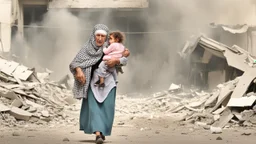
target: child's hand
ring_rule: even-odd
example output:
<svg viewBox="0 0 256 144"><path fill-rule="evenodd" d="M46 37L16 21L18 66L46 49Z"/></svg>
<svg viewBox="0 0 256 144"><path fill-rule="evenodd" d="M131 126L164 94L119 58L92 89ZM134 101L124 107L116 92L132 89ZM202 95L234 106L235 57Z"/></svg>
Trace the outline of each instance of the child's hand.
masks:
<svg viewBox="0 0 256 144"><path fill-rule="evenodd" d="M125 49L122 55L124 56L122 57L129 57L130 53L130 52L126 47Z"/></svg>

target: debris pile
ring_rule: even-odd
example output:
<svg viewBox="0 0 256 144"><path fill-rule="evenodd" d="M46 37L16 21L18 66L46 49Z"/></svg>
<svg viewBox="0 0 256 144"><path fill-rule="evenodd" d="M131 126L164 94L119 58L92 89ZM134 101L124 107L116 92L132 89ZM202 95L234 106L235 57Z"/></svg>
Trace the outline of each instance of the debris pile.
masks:
<svg viewBox="0 0 256 144"><path fill-rule="evenodd" d="M176 88L171 90L154 94L154 96L149 98L133 98L125 96L119 96L117 99L117 112L123 114L133 114L139 116L152 116L150 117L167 116L173 114L182 116L181 120L187 123L192 123L204 127L205 129L209 129L213 133L220 133L224 127L228 127L229 122L239 126L252 126L256 124L256 107L255 103L256 97L256 93L252 92L245 93L245 94L239 97L234 97L235 91L237 87L241 81L241 77L238 77L234 80L230 81L223 84L219 84L216 89L209 93L201 91L202 92L197 92L197 90L190 90L190 92L183 92L182 88L177 85L172 84L171 88Z"/></svg>
<svg viewBox="0 0 256 144"><path fill-rule="evenodd" d="M32 69L30 69L24 66L12 61L8 61L4 59L0 59L0 99L0 121L1 125L10 126L18 126L27 123L41 124L45 124L49 122L61 123L66 124L75 124L78 122L73 115L77 115L78 108L76 106L77 101L72 98L72 93L63 85L53 82L47 81L47 76L49 76L49 73L37 73Z"/></svg>

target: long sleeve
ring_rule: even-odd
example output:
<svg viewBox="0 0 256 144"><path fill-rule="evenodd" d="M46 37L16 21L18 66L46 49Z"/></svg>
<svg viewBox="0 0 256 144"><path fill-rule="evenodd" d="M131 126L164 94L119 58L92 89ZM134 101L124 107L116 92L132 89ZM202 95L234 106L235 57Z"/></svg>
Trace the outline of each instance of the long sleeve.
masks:
<svg viewBox="0 0 256 144"><path fill-rule="evenodd" d="M111 44L108 48L104 48L103 51L105 55L106 53L106 55L110 53L115 50L116 44Z"/></svg>
<svg viewBox="0 0 256 144"><path fill-rule="evenodd" d="M120 64L124 66L126 66L128 62L128 58L124 57L122 57L118 60L120 60Z"/></svg>

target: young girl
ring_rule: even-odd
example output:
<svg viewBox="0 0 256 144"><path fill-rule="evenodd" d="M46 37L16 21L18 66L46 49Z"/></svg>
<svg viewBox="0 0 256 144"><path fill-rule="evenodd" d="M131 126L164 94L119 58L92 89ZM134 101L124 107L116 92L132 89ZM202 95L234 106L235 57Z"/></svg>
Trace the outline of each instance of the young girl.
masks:
<svg viewBox="0 0 256 144"><path fill-rule="evenodd" d="M103 60L100 64L98 69L97 71L99 78L99 80L95 83L96 87L97 85L102 88L105 87L104 80L105 80L104 78L108 76L109 73L112 73L113 76L116 82L117 82L117 72L116 67L110 68L105 64L105 60L106 61L114 57L115 58L121 58L123 53L125 49L124 45L122 44L124 40L124 35L120 32L112 32L111 34L110 32L109 42L110 46L107 48L103 48L104 55Z"/></svg>

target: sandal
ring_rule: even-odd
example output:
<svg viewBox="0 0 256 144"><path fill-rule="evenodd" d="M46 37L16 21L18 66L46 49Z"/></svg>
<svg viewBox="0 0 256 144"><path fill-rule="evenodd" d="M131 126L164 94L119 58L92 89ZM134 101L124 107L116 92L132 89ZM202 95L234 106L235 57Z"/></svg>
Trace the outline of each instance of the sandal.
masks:
<svg viewBox="0 0 256 144"><path fill-rule="evenodd" d="M97 80L99 81L95 82L94 86L98 86L100 84L100 80Z"/></svg>
<svg viewBox="0 0 256 144"><path fill-rule="evenodd" d="M102 134L101 133L101 137L103 140L104 142L106 140L105 136Z"/></svg>
<svg viewBox="0 0 256 144"><path fill-rule="evenodd" d="M102 144L104 140L103 139L101 136L96 136L96 142L95 140L96 144Z"/></svg>

